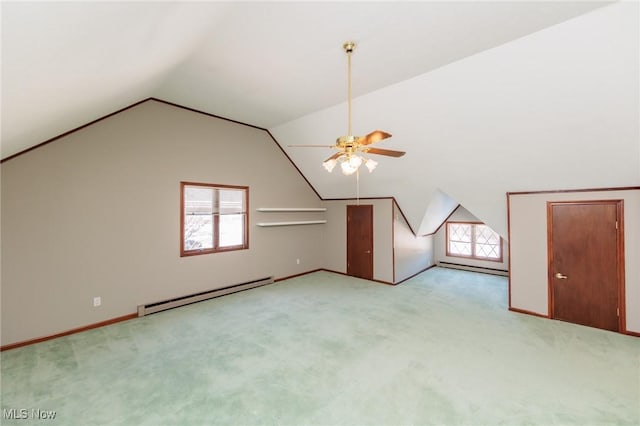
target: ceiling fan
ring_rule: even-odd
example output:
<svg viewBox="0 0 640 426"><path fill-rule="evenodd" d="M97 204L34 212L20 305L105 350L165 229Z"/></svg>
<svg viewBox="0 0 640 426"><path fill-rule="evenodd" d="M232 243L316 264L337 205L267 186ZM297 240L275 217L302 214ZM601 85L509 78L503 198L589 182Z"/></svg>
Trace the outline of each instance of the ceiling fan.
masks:
<svg viewBox="0 0 640 426"><path fill-rule="evenodd" d="M346 175L350 175L354 173L359 169L360 165L365 164L371 173L378 163L371 159L365 157L361 154L373 154L394 157L402 157L406 152L371 147L375 143L391 137L391 134L380 130L376 130L364 136L354 136L352 132L351 67L351 56L356 46L355 42L349 41L343 44L343 48L347 54L348 62L348 134L337 138L335 145L289 145L289 147L320 147L337 149L338 151L324 161L323 165L327 171L331 172L336 165L340 162L342 171Z"/></svg>

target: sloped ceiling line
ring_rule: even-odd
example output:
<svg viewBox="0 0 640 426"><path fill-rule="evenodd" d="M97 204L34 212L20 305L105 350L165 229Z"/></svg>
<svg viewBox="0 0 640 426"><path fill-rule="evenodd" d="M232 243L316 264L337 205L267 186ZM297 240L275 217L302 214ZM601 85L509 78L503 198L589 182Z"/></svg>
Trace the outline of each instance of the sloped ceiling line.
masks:
<svg viewBox="0 0 640 426"><path fill-rule="evenodd" d="M20 156L41 147L61 139L83 129L133 108L146 102L153 101L165 104L173 107L183 109L195 113L249 127L264 131L268 134L274 143L285 157L289 160L291 164L314 192L320 201L356 200L353 198L345 198L341 199L331 198L323 198L316 189L289 156L268 129L213 114L153 97L150 97L134 103L111 113L107 114L92 121L58 135L35 145L1 160L0 164ZM410 224L395 197L391 196L383 196L381 197L374 197L360 198L360 200L373 199L391 199L398 209L414 236L418 236Z"/></svg>
<svg viewBox="0 0 640 426"><path fill-rule="evenodd" d="M53 142L74 133L113 116L135 107L150 100L152 98L149 98L139 101L113 112L98 118L87 123L70 130L39 143L0 160L0 164L10 160Z"/></svg>
<svg viewBox="0 0 640 426"><path fill-rule="evenodd" d="M271 135L267 129L257 126L239 121L220 116L178 104L153 97L149 97L98 118L82 125L46 140L33 146L12 155L1 160L0 164L40 147L48 144L104 120L121 113L149 101L154 101L166 104L178 108L184 109L196 113L246 126L265 131Z"/></svg>
<svg viewBox="0 0 640 426"><path fill-rule="evenodd" d="M440 231L440 230L454 214L462 205L460 204L458 204L451 212L442 222L436 229L435 231L429 234L425 234L428 235L434 235Z"/></svg>
<svg viewBox="0 0 640 426"><path fill-rule="evenodd" d="M291 164L297 171L300 175L306 182L320 200L324 200L320 195L316 189L302 172L295 163L278 142L275 138L270 131L265 129L268 134L271 138L274 143L279 149L284 156L288 159Z"/></svg>

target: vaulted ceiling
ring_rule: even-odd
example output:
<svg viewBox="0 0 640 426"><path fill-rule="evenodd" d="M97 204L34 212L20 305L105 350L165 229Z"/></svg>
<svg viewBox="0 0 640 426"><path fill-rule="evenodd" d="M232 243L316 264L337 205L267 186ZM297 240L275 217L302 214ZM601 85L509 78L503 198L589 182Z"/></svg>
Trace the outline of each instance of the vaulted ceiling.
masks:
<svg viewBox="0 0 640 426"><path fill-rule="evenodd" d="M362 134L380 128L395 134L383 147L408 151L407 158L423 151L424 135L393 117L394 105L385 105L384 114L377 114L376 96L405 84L482 52L486 52L604 6L610 2L457 2L448 2L19 2L2 2L2 158L6 158L36 144L143 99L153 97L271 130L288 154L325 198L355 195L352 180L322 171L319 163L330 153L308 149L293 150L286 145L294 143L331 143L346 130L346 60L341 44L348 39L359 43L353 58L354 128ZM405 166L394 167L386 160L376 171L376 186L363 185L364 196L395 196L397 187L417 188L421 202L408 208L414 229L420 228L431 198L442 199L438 184L430 183L427 190L416 183L416 173ZM407 98L425 95L406 92ZM477 77L470 72L466 77L472 81ZM423 127L429 126L429 117L425 117Z"/></svg>

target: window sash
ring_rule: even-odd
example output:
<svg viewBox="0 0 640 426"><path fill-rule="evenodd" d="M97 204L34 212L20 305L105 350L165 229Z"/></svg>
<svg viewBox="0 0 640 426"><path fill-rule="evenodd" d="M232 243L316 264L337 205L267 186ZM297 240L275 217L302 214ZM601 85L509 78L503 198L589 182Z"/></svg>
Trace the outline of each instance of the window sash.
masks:
<svg viewBox="0 0 640 426"><path fill-rule="evenodd" d="M181 256L186 256L242 249L248 248L248 187L186 182L181 182L181 227L180 250Z"/></svg>

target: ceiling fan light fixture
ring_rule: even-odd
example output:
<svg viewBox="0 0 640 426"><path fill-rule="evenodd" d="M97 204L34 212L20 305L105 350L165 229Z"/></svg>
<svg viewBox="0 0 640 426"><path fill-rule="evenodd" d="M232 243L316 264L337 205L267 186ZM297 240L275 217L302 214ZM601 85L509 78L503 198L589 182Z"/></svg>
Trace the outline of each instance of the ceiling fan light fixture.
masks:
<svg viewBox="0 0 640 426"><path fill-rule="evenodd" d="M357 167L353 167L348 160L341 163L341 165L342 173L345 175L351 175L357 171Z"/></svg>
<svg viewBox="0 0 640 426"><path fill-rule="evenodd" d="M379 142L391 137L391 134L380 130L376 130L363 136L355 136L352 132L352 102L351 79L351 57L357 44L351 40L342 44L347 57L347 100L348 122L348 130L347 134L337 138L334 146L318 145L288 145L291 147L313 147L332 148L338 150L323 162L323 166L330 174L339 162L344 175L350 175L356 173L362 164L365 164L371 174L378 164L376 161L365 158L362 154L371 154L395 157L399 157L405 154L405 152L385 149L380 149L371 147L372 144Z"/></svg>
<svg viewBox="0 0 640 426"><path fill-rule="evenodd" d="M359 168L362 163L363 162L361 157L357 155L351 155L348 159L349 164L352 168L356 169Z"/></svg>
<svg viewBox="0 0 640 426"><path fill-rule="evenodd" d="M365 162L365 166L366 166L370 173L375 169L378 164L379 163L372 159L367 159Z"/></svg>
<svg viewBox="0 0 640 426"><path fill-rule="evenodd" d="M332 172L335 167L337 163L337 160L335 159L331 159L324 162L323 163L324 168L330 173Z"/></svg>

